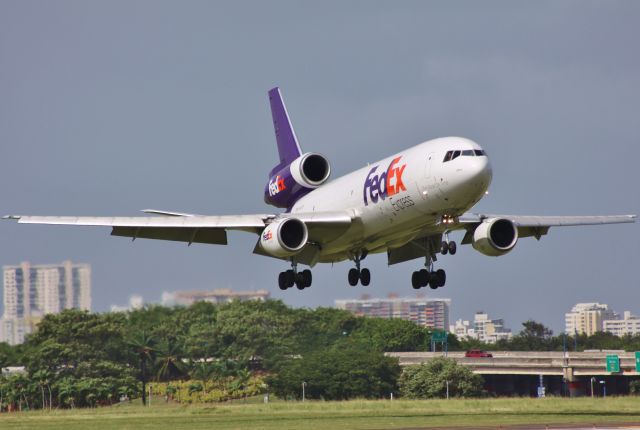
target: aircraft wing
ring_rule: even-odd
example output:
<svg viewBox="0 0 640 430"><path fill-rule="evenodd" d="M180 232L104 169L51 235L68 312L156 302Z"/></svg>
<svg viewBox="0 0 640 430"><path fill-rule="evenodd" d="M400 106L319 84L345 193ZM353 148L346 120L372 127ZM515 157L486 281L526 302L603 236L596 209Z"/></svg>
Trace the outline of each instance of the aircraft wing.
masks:
<svg viewBox="0 0 640 430"><path fill-rule="evenodd" d="M345 231L351 223L351 217L345 212L322 212L278 215L264 214L210 216L151 210L145 210L146 213L158 214L162 216L115 217L55 216L27 216L13 215L5 216L4 219L12 219L24 224L69 225L74 226L103 226L112 228L111 235L125 237L178 241L190 243L227 244L227 230L236 230L260 234L268 224L279 218L296 217L305 223L309 229L309 236L311 240L323 238L331 231L338 235Z"/></svg>
<svg viewBox="0 0 640 430"><path fill-rule="evenodd" d="M485 220L495 218L501 218L510 220L517 226L519 237L526 237L533 236L540 240L541 236L546 235L551 227L612 224L627 223L634 223L636 215L593 216L544 216L510 215L483 214L466 213L458 219L462 227L471 224L477 224ZM462 243L469 243L466 236Z"/></svg>
<svg viewBox="0 0 640 430"><path fill-rule="evenodd" d="M517 227L519 238L534 236L538 239L547 234L551 227L629 223L635 222L636 215L606 216L527 216L467 213L460 217L457 224L451 224L450 231L467 229L461 244L471 244L475 227L485 220L496 218L510 219ZM389 265L395 264L430 255L435 256L439 251L442 235L441 231L429 231L404 245L387 251Z"/></svg>

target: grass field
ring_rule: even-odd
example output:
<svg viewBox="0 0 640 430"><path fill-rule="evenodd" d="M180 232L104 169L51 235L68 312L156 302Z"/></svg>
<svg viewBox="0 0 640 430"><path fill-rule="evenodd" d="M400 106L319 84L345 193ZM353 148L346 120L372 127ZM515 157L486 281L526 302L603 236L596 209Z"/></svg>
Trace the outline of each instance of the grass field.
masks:
<svg viewBox="0 0 640 430"><path fill-rule="evenodd" d="M244 403L186 406L160 402L146 408L137 403L92 409L24 412L24 413L0 414L0 429L63 429L67 430L84 429L216 429L293 429L308 428L313 430L415 428L444 427L495 427L522 424L570 424L583 423L587 425L609 423L640 422L640 398L609 398L604 399L569 399L557 398L535 399L526 398L518 399L446 400L412 401L407 400L327 402L314 401L300 402L273 402L267 405L258 403L258 399Z"/></svg>

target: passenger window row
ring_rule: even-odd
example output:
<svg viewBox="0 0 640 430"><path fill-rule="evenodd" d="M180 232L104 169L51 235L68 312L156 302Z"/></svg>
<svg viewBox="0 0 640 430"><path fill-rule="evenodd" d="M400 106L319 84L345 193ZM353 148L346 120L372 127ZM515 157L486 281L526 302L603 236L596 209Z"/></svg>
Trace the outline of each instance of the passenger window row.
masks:
<svg viewBox="0 0 640 430"><path fill-rule="evenodd" d="M475 149L477 150L458 150L448 151L445 156L443 162L451 161L452 160L460 156L484 156L487 154L482 150L481 150Z"/></svg>

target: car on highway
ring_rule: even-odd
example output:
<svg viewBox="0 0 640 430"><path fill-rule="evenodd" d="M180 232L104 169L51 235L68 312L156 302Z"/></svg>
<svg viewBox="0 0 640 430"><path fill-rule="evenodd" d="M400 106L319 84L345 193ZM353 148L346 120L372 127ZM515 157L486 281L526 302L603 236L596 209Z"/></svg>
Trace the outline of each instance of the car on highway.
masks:
<svg viewBox="0 0 640 430"><path fill-rule="evenodd" d="M480 349L471 349L465 352L465 357L470 358L489 358L493 357L491 353L489 352L484 351Z"/></svg>

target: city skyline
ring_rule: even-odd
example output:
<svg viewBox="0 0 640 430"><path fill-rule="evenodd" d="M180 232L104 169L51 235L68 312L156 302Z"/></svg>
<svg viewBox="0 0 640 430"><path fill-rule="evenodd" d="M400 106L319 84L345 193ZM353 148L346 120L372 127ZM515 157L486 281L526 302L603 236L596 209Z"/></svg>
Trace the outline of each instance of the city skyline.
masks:
<svg viewBox="0 0 640 430"><path fill-rule="evenodd" d="M536 320L553 330L555 336L563 332L571 334L576 331L580 334L584 333L590 335L597 331L610 331L614 333L632 330L640 331L640 317L636 316L635 311L628 306L620 312L601 303L582 303L574 300L570 311L562 314L562 323L556 326L551 322L543 320ZM215 303L224 302L223 296L242 299L243 297L258 298L262 301L272 299L271 294L268 289L260 288L249 291L244 291L233 288L187 288L183 290L163 291L158 299L145 298L140 294L133 292L126 298L130 306L124 306L113 303L107 305L96 311L108 312L127 311L133 309L138 309L145 305L158 305L169 306L180 305L184 306L199 300L211 301ZM364 293L360 297L352 299L344 298L336 298L332 304L334 308L338 302L370 300L382 301L387 300L448 300L447 318L449 322L446 326L448 331L455 333L456 329L449 329L457 326L451 322L473 321L468 314L456 314L451 312L451 299L432 297L423 292L415 293L415 297L408 294L400 295L394 292L384 297L371 297L369 293ZM590 320L582 323L598 328L574 330L575 322L569 327L569 315L584 310L591 311L592 316ZM18 265L3 265L4 268L30 267L56 269L61 266L57 264L32 264L28 262L23 262ZM503 318L499 318L500 325L507 325L515 327L507 330L516 334L521 330L521 324L529 319L505 323ZM601 308L608 311L603 315L593 315L593 310ZM5 302L3 299L1 311L0 315L5 315ZM472 315L487 314L481 310L476 310ZM68 260L61 264L66 267L72 262ZM491 314L501 315L500 308ZM604 324L608 322L611 329L606 330ZM91 300L89 295L89 305L84 307L89 311ZM78 266L89 267L85 263ZM467 328L474 329L473 325ZM554 319L561 320L559 316Z"/></svg>
<svg viewBox="0 0 640 430"><path fill-rule="evenodd" d="M3 307L4 311L0 320L0 342L7 342L11 344L18 344L23 342L26 335L33 332L44 316L61 312L66 309L72 309L91 310L91 266L84 263L74 263L68 260L60 264L32 264L26 261L16 265L3 265Z"/></svg>
<svg viewBox="0 0 640 430"><path fill-rule="evenodd" d="M323 153L331 162L332 178L433 137L459 134L476 140L488 153L495 173L489 193L474 211L550 215L640 213L637 185L640 181L636 102L640 97L640 59L635 54L640 6L636 3L544 2L532 5L486 2L476 5L416 3L362 5L326 2L321 5L254 4L251 9L232 3L200 4L189 7L144 1L126 9L121 4L43 4L35 9L20 2L0 3L0 56L5 60L0 76L0 135L6 144L0 162L2 214L99 215L136 215L139 209L150 208L209 214L262 213L270 209L262 203L269 168L278 160L266 92L277 85L281 88L303 149ZM256 237L244 233L230 234L228 247L165 243L109 237L109 230L32 227L1 222L0 263L75 260L92 264L94 310L105 311L114 303L126 303L132 292L160 301L161 292L187 288L267 289L273 297L301 307L330 306L336 298L412 293L407 274L421 265L419 261L387 267L385 255L370 255L365 260L374 280L368 288L349 288L346 278L350 263L314 268L314 285L309 290L280 292L274 280L287 264L252 255ZM509 255L494 259L482 256L468 246L460 246L456 255L439 258L438 264L447 271L447 286L439 293L453 299L452 315L471 317L479 308L504 319L515 332L527 318L543 322L559 334L564 328L563 315L577 302L605 302L615 309L640 308L640 290L634 266L640 259L638 225L552 229L541 241L521 240Z"/></svg>

